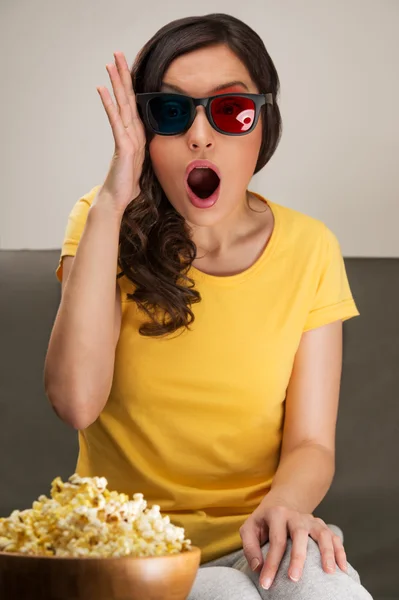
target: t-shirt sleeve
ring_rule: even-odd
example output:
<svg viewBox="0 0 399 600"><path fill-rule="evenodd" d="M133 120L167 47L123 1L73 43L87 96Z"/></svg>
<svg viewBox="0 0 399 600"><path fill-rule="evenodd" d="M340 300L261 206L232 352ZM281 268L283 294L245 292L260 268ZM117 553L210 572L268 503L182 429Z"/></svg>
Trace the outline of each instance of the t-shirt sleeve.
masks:
<svg viewBox="0 0 399 600"><path fill-rule="evenodd" d="M56 275L59 281L62 282L62 261L64 256L75 256L78 246L81 237L85 226L90 207L101 186L99 185L93 188L86 194L81 197L75 204L70 212L66 228L58 265L56 269Z"/></svg>
<svg viewBox="0 0 399 600"><path fill-rule="evenodd" d="M304 326L304 331L312 329L340 320L344 321L360 314L354 301L348 280L344 260L341 251L340 245L335 235L324 225L324 236L323 249L321 253L321 268L318 283L313 302Z"/></svg>

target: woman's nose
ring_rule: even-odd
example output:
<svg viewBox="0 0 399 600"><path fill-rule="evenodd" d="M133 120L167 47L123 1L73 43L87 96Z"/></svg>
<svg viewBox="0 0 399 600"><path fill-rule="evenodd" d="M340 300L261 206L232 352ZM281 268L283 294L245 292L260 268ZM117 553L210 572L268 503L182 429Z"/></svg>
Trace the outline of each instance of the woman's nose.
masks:
<svg viewBox="0 0 399 600"><path fill-rule="evenodd" d="M203 106L196 107L196 115L193 123L187 133L187 138L190 148L205 147L210 148L214 143L214 137L215 131L210 124Z"/></svg>

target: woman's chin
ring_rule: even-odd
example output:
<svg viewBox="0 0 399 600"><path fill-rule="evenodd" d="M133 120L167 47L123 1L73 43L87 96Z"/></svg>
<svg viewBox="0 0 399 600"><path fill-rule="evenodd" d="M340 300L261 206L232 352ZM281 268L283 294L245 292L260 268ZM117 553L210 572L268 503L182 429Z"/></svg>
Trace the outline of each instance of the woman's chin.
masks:
<svg viewBox="0 0 399 600"><path fill-rule="evenodd" d="M179 208L175 207L178 211L188 223L198 226L209 227L214 226L222 221L227 217L226 210L226 206L224 206L222 198L219 193L217 201L205 199L202 202L201 198L198 203L194 203L186 196L183 203L181 203Z"/></svg>
<svg viewBox="0 0 399 600"><path fill-rule="evenodd" d="M212 199L200 199L193 203L186 189L180 190L175 192L169 196L166 194L170 202L178 213L182 216L189 225L201 227L213 227L222 223L225 221L230 223L234 213L237 215L242 211L238 208L242 201L236 200L232 206L231 200L233 196L227 192L228 200L230 199L230 205L226 200L226 189L222 190L220 184L217 197ZM236 217L241 219L241 216Z"/></svg>

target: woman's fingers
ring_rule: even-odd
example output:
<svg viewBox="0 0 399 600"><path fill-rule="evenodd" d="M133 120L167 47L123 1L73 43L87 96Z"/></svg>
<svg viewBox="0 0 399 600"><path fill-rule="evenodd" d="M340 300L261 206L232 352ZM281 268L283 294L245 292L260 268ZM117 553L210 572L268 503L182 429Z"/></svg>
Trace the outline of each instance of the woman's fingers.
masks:
<svg viewBox="0 0 399 600"><path fill-rule="evenodd" d="M263 557L260 545L259 531L256 525L252 520L248 520L240 530L240 534L242 541L243 551L247 561L250 566L251 570L256 571L263 563Z"/></svg>
<svg viewBox="0 0 399 600"><path fill-rule="evenodd" d="M332 539L335 555L335 559L339 567L343 571L347 572L347 559L343 544L341 538L337 535L333 535Z"/></svg>
<svg viewBox="0 0 399 600"><path fill-rule="evenodd" d="M99 86L96 88L99 94L110 123L115 143L116 148L122 148L126 137L126 131L124 127L119 113L115 105L107 88L102 86Z"/></svg>
<svg viewBox="0 0 399 600"><path fill-rule="evenodd" d="M289 527L289 530L292 541L292 546L290 560L290 564L288 570L288 574L291 579L296 582L301 578L307 554L307 550L309 535L308 529L301 527Z"/></svg>
<svg viewBox="0 0 399 600"><path fill-rule="evenodd" d="M119 112L124 127L127 129L132 126L132 115L128 98L123 84L119 75L118 69L115 64L110 63L105 66L109 75L114 93L117 103Z"/></svg>
<svg viewBox="0 0 399 600"><path fill-rule="evenodd" d="M332 539L334 533L326 526L318 526L310 532L311 537L318 543L319 548L321 555L321 559L323 570L327 573L334 573L336 568L335 553L334 547Z"/></svg>
<svg viewBox="0 0 399 600"><path fill-rule="evenodd" d="M133 88L131 74L125 57L122 52L114 52L115 61L119 76L125 91L126 96L128 100L132 125L135 130L136 135L141 141L145 138L145 134L143 125L138 114L135 94Z"/></svg>
<svg viewBox="0 0 399 600"><path fill-rule="evenodd" d="M114 52L115 62L129 102L132 114L132 116L137 116L137 109L130 71L125 57L122 52Z"/></svg>
<svg viewBox="0 0 399 600"><path fill-rule="evenodd" d="M283 515L279 514L275 514L269 525L269 550L266 557L264 566L260 576L260 584L265 589L269 589L273 582L287 546L287 524Z"/></svg>

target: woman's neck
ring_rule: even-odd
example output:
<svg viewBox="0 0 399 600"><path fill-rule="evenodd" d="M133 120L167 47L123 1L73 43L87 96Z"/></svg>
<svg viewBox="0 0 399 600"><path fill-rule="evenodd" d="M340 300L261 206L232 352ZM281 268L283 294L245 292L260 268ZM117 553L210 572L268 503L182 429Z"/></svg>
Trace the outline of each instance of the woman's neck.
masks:
<svg viewBox="0 0 399 600"><path fill-rule="evenodd" d="M228 219L211 227L205 227L191 226L192 238L197 248L197 257L193 264L199 270L209 274L220 275L231 275L246 270L258 259L270 237L274 226L274 221L272 212L266 203L247 191L247 198L235 212L230 214Z"/></svg>

